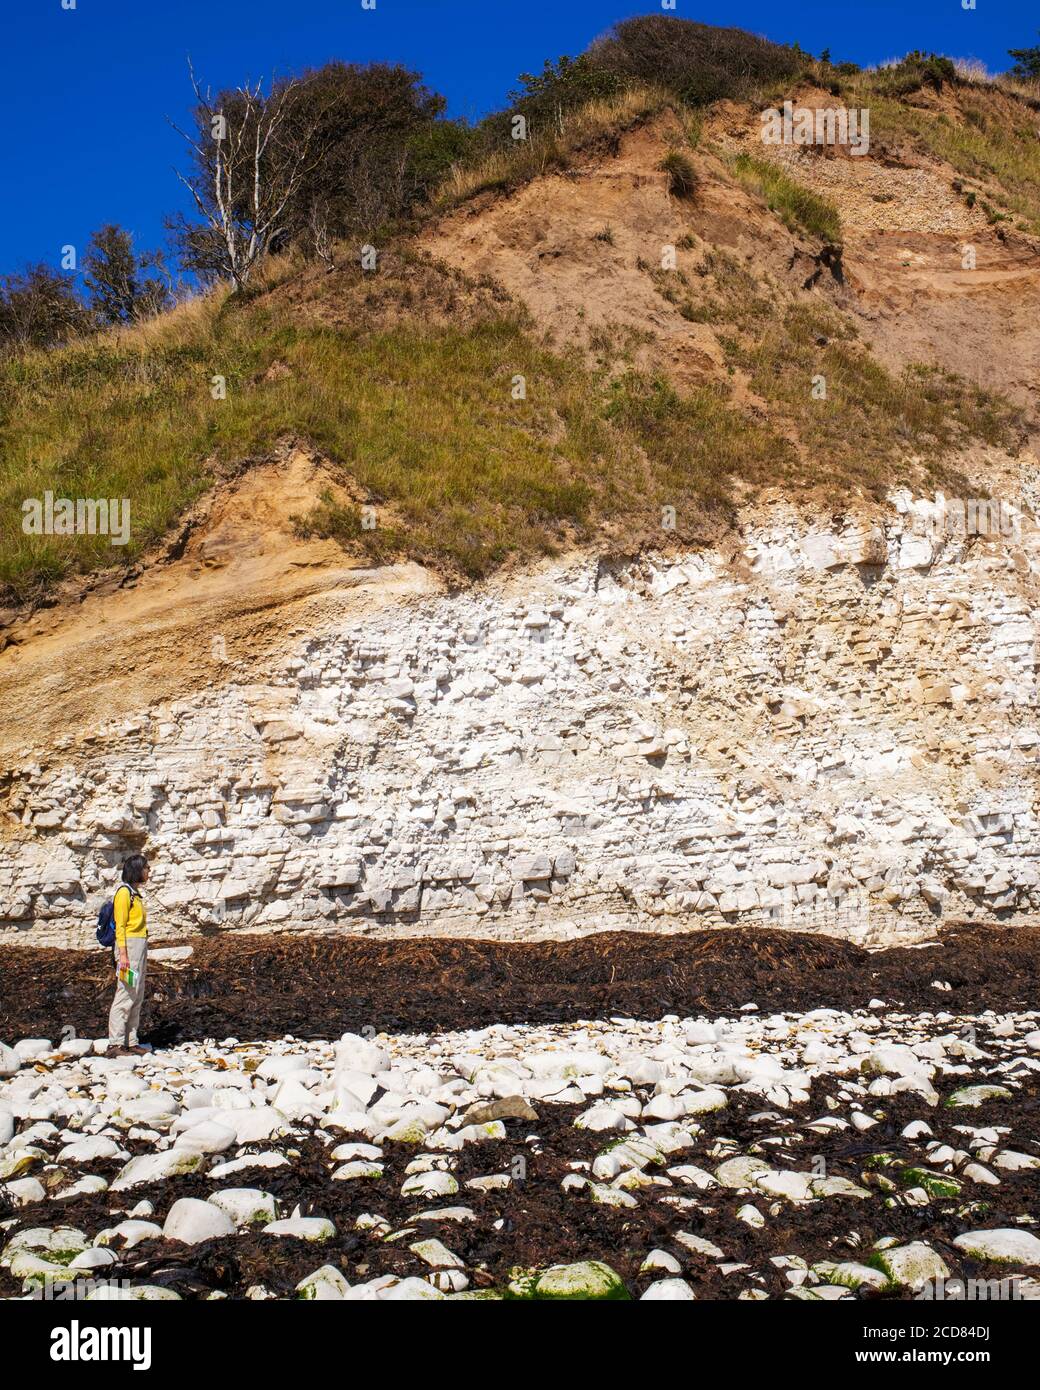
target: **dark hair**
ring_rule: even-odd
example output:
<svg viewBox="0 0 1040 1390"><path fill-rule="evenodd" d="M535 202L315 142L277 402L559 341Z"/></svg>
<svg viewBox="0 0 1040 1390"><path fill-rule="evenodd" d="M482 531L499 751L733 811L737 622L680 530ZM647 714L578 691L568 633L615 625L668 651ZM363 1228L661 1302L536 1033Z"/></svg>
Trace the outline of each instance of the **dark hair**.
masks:
<svg viewBox="0 0 1040 1390"><path fill-rule="evenodd" d="M147 867L147 860L144 855L136 854L127 858L122 865L122 879L129 885L136 887L141 881L143 874Z"/></svg>

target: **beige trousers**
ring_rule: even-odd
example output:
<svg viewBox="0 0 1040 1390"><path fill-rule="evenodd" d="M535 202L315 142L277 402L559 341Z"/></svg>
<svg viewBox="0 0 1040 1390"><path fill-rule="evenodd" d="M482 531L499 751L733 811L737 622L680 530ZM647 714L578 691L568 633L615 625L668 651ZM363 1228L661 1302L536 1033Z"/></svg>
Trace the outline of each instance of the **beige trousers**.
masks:
<svg viewBox="0 0 1040 1390"><path fill-rule="evenodd" d="M147 938L131 938L127 938L127 952L131 968L138 973L136 983L132 989L117 978L115 995L109 1015L108 1034L110 1041L116 1046L136 1046L138 1041L138 1028L146 981Z"/></svg>

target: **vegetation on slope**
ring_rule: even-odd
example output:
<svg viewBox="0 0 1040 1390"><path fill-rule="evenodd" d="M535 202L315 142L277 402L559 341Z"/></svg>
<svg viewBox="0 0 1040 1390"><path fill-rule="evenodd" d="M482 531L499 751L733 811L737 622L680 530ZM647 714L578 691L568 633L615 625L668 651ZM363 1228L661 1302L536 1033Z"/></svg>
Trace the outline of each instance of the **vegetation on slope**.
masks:
<svg viewBox="0 0 1040 1390"><path fill-rule="evenodd" d="M48 352L23 353L0 364L0 580L21 597L66 573L133 560L209 484L219 463L265 455L281 437L302 437L340 465L382 515L377 529L364 529L359 506L319 498L300 530L335 537L381 561L410 556L458 576L479 577L508 557L533 558L612 522L615 536L633 547L646 539L696 539L729 514L742 488L826 486L843 502L854 488L876 492L896 478L909 451L937 461L943 450L971 438L1010 443L1014 416L982 393L940 376L897 382L851 340L837 315L796 305L781 319L745 272L716 254L711 282L718 298L699 296L700 312L725 314L738 333L726 346L757 392L777 409L771 424L738 409L723 386L684 392L635 368L624 347L602 338L603 366L592 371L578 354L549 350L518 311L488 305L466 317L423 316L419 305L389 321L344 329L309 319L275 297L211 296L148 325ZM70 497L127 497L131 504L132 539L125 551L115 551L106 536L26 536L20 526L22 500L48 490ZM358 325L372 284L353 268L339 273ZM416 280L402 264L379 275L386 299L403 301ZM680 272L672 292L682 311L697 317L688 281ZM811 398L811 380L820 371L828 378L826 401Z"/></svg>
<svg viewBox="0 0 1040 1390"><path fill-rule="evenodd" d="M862 73L817 69L816 78L848 106L870 108L872 141L897 148L907 146L951 166L968 181L962 191L969 204L979 201L994 223L1015 215L1025 230L1040 234L1040 141L1036 138L1040 112L1040 79L989 78L964 65L934 55L910 54L901 62Z"/></svg>
<svg viewBox="0 0 1040 1390"><path fill-rule="evenodd" d="M652 273L657 290L691 320L725 325L718 335L732 370L742 372L752 391L768 405L772 427L795 434L803 462L786 470L786 480L802 478L838 492L852 489L877 496L890 486L908 455L919 458L924 475L934 482L955 482L946 462L950 453L973 441L1010 449L1017 448L1023 426L1023 411L950 373L914 365L898 376L884 368L857 339L854 323L820 299L793 300L776 288L762 285L728 253L712 250L694 278L681 271Z"/></svg>
<svg viewBox="0 0 1040 1390"><path fill-rule="evenodd" d="M483 154L455 164L433 198L434 210L444 211L486 191L505 192L518 187L543 174L570 168L579 156L587 156L597 148L607 151L616 147L619 134L663 110L673 100L665 89L653 85L634 87L609 96L595 98L579 106L563 108L553 122L530 128L526 139L501 143Z"/></svg>
<svg viewBox="0 0 1040 1390"><path fill-rule="evenodd" d="M789 229L829 242L837 242L841 235L841 223L838 211L828 200L799 183L778 165L741 153L726 160L728 166L741 183L763 198L770 210L776 212Z"/></svg>
<svg viewBox="0 0 1040 1390"><path fill-rule="evenodd" d="M346 282L354 296L343 316L306 318L257 284L232 296L224 286L151 319L171 288L155 255L139 255L120 228L104 227L92 243L92 301L81 305L69 281L40 268L0 284L0 334L17 347L0 359L0 584L21 598L66 574L135 559L211 483L221 462L264 455L284 436L301 436L328 454L385 513L377 530L366 530L356 508L320 498L301 528L342 538L380 560L406 554L473 577L509 557L530 557L624 519L630 543L656 533L668 508L680 540L732 506L739 488L781 483L879 491L917 454L938 478L944 453L970 439L1013 444L1018 419L1007 406L951 377L919 370L897 379L880 367L823 304L776 307L739 268L714 252L697 292L681 274L655 280L686 317L731 326L720 334L731 367L771 409L770 424L737 407L722 386L685 393L636 370L622 348L609 342L599 369L542 343L516 308L500 305L462 320L422 313L410 265L386 272L413 220L617 147L619 133L670 106L697 147L703 107L721 98L774 105L806 80L871 109L874 139L908 140L950 164L1028 226L1040 231L1040 154L1029 90L965 80L949 60L921 53L870 74L743 34L658 15L625 21L583 55L522 76L509 108L472 127L443 118L444 102L404 68L332 65L271 93L301 134L316 130L322 158L308 157L300 199L279 234L297 270L329 292ZM21 503L44 494L131 499L132 540L117 552L104 536L30 536L21 529ZM728 167L792 229L827 242L841 235L836 209L773 163L739 154ZM181 222L182 263L204 278L220 275L212 234ZM677 196L697 200L697 172L687 153L676 148L663 164ZM264 120L264 101L230 93L224 103L232 123ZM362 276L355 252L365 235L380 242L379 274ZM374 323L369 310L375 294L396 298L394 321ZM357 143L358 120L381 131L375 152ZM826 397L809 394L815 376L827 378ZM90 336L98 322L123 326ZM512 138L522 116L526 139Z"/></svg>
<svg viewBox="0 0 1040 1390"><path fill-rule="evenodd" d="M834 484L851 477L862 490L877 493L891 484L896 461L910 453L919 456L933 482L953 482L946 460L957 447L973 441L1014 449L1022 419L1019 411L953 374L915 364L897 376L886 370L856 339L850 324L822 304L797 304L770 320L750 343L734 347L731 358L745 370L754 392L770 404L772 417L793 422L802 448L813 460L821 483ZM824 382L826 394L813 394L809 388L814 381Z"/></svg>
<svg viewBox="0 0 1040 1390"><path fill-rule="evenodd" d="M920 108L888 98L869 96L875 138L903 139L953 167L967 181L961 192L970 204L978 200L992 223L1014 216L1029 233L1040 234L1040 139L1036 138L1040 114L1020 101L1012 100L992 89L967 87L957 91L960 119L946 112Z"/></svg>
<svg viewBox="0 0 1040 1390"><path fill-rule="evenodd" d="M71 571L133 560L211 480L218 462L264 455L281 436L301 436L342 466L377 506L387 503L392 519L373 531L362 529L358 510L320 502L303 529L347 539L380 560L406 554L475 577L510 555L528 558L583 535L603 519L625 516L634 528L660 526L662 507L675 507L677 534L694 535L708 510L727 506L736 472L767 478L788 446L707 389L684 398L629 369L622 386L589 371L577 355L549 351L516 312L488 312L463 325L404 317L389 327L339 329L308 321L263 299L218 296L197 301L147 328L6 359L0 366L0 580L18 595ZM21 502L47 491L70 497L127 497L131 503L132 541L125 551L114 550L106 536L27 536L21 529ZM213 397L214 378L222 378L225 398ZM350 271L362 296L361 274Z"/></svg>

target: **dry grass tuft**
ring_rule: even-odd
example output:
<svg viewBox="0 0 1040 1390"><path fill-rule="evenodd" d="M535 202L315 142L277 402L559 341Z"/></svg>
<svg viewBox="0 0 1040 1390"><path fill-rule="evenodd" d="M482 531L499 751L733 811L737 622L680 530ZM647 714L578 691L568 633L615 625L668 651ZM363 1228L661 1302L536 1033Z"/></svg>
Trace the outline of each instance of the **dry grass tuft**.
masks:
<svg viewBox="0 0 1040 1390"><path fill-rule="evenodd" d="M457 166L433 199L433 206L438 212L450 209L482 192L506 190L517 187L545 173L567 167L577 155L605 139L613 140L623 131L674 104L674 99L665 90L649 87L634 87L614 96L593 101L563 116L560 129L531 135L527 140L516 140L513 148L493 153L475 163Z"/></svg>

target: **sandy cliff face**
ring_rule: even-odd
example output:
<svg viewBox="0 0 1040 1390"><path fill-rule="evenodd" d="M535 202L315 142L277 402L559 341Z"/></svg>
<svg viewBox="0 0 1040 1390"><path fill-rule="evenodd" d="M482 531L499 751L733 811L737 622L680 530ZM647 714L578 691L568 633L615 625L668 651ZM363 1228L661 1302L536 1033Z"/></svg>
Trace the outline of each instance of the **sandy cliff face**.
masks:
<svg viewBox="0 0 1040 1390"><path fill-rule="evenodd" d="M154 859L153 924L164 937L200 928L328 928L385 934L565 935L606 926L665 930L753 920L835 932L868 942L922 938L950 919L1016 920L1040 908L1036 638L1040 540L1027 519L1008 537L957 539L928 506L900 498L878 517L810 530L783 507L761 513L733 554L648 556L625 564L580 555L455 596L392 572L369 576L340 608L328 607L255 659L233 647L211 687L187 698L146 702L132 718L90 721L58 746L35 746L29 729L3 785L4 853L0 876L2 934L41 943L80 944L122 853L145 842Z"/></svg>

